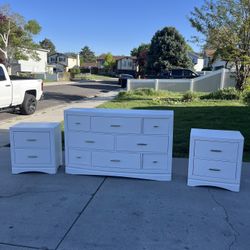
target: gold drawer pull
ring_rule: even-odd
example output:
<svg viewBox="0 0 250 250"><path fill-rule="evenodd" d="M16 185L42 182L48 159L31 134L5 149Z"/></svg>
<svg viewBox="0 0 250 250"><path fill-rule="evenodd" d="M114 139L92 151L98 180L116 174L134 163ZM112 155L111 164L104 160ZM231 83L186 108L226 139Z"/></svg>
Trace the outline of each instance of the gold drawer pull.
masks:
<svg viewBox="0 0 250 250"><path fill-rule="evenodd" d="M209 168L210 171L213 171L218 172L222 170L219 169L213 168Z"/></svg>
<svg viewBox="0 0 250 250"><path fill-rule="evenodd" d="M160 127L157 125L152 126L155 128L156 128Z"/></svg>
<svg viewBox="0 0 250 250"><path fill-rule="evenodd" d="M147 146L147 144L145 143L137 143L138 146Z"/></svg>
<svg viewBox="0 0 250 250"><path fill-rule="evenodd" d="M85 143L90 143L88 144L95 143L95 141L90 140L86 140Z"/></svg>
<svg viewBox="0 0 250 250"><path fill-rule="evenodd" d="M223 150L218 150L212 149L209 151L217 153L221 153L222 151Z"/></svg>
<svg viewBox="0 0 250 250"><path fill-rule="evenodd" d="M113 162L120 162L122 161L115 159L113 159L109 161Z"/></svg>
<svg viewBox="0 0 250 250"><path fill-rule="evenodd" d="M39 158L37 157L39 156L31 155L29 156L28 157L28 158L33 159Z"/></svg>
<svg viewBox="0 0 250 250"><path fill-rule="evenodd" d="M120 125L110 125L110 127L112 127L117 128L122 126Z"/></svg>
<svg viewBox="0 0 250 250"><path fill-rule="evenodd" d="M36 142L38 140L36 139L28 139L25 141L30 142Z"/></svg>
<svg viewBox="0 0 250 250"><path fill-rule="evenodd" d="M153 161L154 164L158 163L158 161Z"/></svg>

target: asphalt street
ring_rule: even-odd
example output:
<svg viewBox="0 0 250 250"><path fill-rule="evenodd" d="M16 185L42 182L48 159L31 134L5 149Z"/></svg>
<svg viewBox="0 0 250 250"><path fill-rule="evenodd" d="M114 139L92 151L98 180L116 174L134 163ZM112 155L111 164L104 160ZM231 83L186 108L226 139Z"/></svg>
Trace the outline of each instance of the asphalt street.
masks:
<svg viewBox="0 0 250 250"><path fill-rule="evenodd" d="M49 86L49 85L44 86L44 96L43 100L39 101L37 110L40 110L59 105L69 103L81 101L85 98L95 96L101 93L110 91L115 90L119 88L118 84L115 82L110 82L103 81L99 82L86 82L82 83L78 82L71 84L63 85L63 83L58 85ZM8 112L4 112L0 114L0 121L18 116L21 114Z"/></svg>

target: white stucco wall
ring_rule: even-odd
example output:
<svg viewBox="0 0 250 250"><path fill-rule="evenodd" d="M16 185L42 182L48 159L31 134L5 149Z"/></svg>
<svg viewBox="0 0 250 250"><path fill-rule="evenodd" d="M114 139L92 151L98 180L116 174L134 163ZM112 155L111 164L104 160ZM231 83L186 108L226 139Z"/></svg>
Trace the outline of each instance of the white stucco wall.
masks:
<svg viewBox="0 0 250 250"><path fill-rule="evenodd" d="M194 66L194 70L197 71L202 71L202 70L204 66L204 59L203 58L199 58L198 57L197 62Z"/></svg>
<svg viewBox="0 0 250 250"><path fill-rule="evenodd" d="M40 59L39 61L33 60L35 59L30 58L26 61L27 60L18 60L18 64L20 64L20 71L23 72L39 73L43 73L46 72L47 62L47 51L43 50L37 50L37 53Z"/></svg>

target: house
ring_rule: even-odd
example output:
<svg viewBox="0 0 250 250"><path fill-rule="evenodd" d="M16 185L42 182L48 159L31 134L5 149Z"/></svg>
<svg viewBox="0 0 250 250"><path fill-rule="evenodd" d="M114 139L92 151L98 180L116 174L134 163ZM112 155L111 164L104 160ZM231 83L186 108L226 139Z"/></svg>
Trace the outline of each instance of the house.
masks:
<svg viewBox="0 0 250 250"><path fill-rule="evenodd" d="M76 57L71 55L67 55L62 53L54 53L48 56L48 62L49 66L53 67L53 71L56 72L66 72L70 69L74 67L79 67L80 65L79 53Z"/></svg>
<svg viewBox="0 0 250 250"><path fill-rule="evenodd" d="M202 71L202 70L204 67L204 59L200 54L195 52L189 51L188 54L188 56L191 60L194 66L193 66L195 71Z"/></svg>
<svg viewBox="0 0 250 250"><path fill-rule="evenodd" d="M113 70L116 74L122 74L122 73L126 74L130 74L135 75L138 70L137 59L136 57L128 56L113 56L116 62L114 67ZM104 55L100 55L97 59L97 67L99 71L103 70L104 69L105 55L103 54Z"/></svg>
<svg viewBox="0 0 250 250"><path fill-rule="evenodd" d="M31 74L38 73L43 73L47 72L47 53L50 51L43 49L36 49L36 53L37 53L40 60L36 60L30 57L29 58L28 60L12 60L10 64L11 64L11 74L17 75L15 74L20 73L33 73Z"/></svg>

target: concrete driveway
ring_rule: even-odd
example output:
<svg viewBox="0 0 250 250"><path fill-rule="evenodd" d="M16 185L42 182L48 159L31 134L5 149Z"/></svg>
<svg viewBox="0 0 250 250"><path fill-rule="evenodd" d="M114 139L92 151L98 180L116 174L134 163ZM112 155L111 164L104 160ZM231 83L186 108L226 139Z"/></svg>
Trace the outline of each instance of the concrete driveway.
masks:
<svg viewBox="0 0 250 250"><path fill-rule="evenodd" d="M243 167L241 191L237 193L215 188L201 187L190 187L186 186L187 168L187 159L174 159L172 182L162 182L123 178L66 175L62 166L58 174L54 175L31 173L12 175L11 172L8 148L1 148L0 153L0 164L1 168L0 179L0 249L13 250L25 249L96 250L144 250L188 249L207 250L238 249L249 250L250 242L249 234L250 230L250 166L245 163Z"/></svg>

